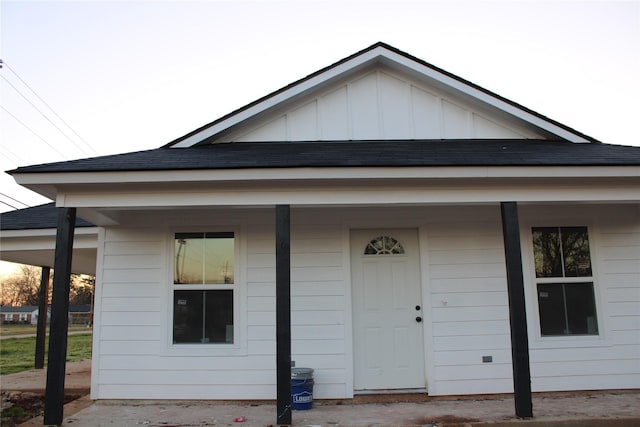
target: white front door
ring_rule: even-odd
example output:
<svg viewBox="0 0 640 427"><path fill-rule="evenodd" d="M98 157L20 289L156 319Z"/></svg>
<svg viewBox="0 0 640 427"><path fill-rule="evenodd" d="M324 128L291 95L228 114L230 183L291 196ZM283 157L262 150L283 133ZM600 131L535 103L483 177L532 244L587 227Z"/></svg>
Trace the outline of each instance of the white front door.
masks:
<svg viewBox="0 0 640 427"><path fill-rule="evenodd" d="M422 307L417 230L409 229L389 230L354 230L351 234L351 245L354 339L354 386L356 390L412 389L425 388Z"/></svg>

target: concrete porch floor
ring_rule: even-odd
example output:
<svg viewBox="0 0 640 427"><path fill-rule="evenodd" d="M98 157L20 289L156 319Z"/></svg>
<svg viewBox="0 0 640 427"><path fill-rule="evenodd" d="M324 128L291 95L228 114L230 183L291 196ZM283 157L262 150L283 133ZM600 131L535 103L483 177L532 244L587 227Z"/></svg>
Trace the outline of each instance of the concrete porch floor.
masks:
<svg viewBox="0 0 640 427"><path fill-rule="evenodd" d="M437 399L418 401L398 401L397 396L387 402L381 396L376 403L363 403L356 401L315 401L311 410L293 412L293 426L468 426L490 425L494 427L519 426L556 426L575 427L640 426L640 392L618 392L614 393L593 393L538 395L534 397L534 419L525 421L514 419L513 399L508 397L491 398L481 397L460 399ZM78 412L65 418L63 426L111 426L115 427L134 426L164 427L173 426L274 426L276 419L275 402L226 402L180 401L167 402L151 401L99 401ZM245 420L241 422L234 421L241 417Z"/></svg>
<svg viewBox="0 0 640 427"><path fill-rule="evenodd" d="M640 390L542 393L533 395L534 420L519 420L515 419L513 398L509 395L495 396L431 397L424 395L377 395L359 396L352 400L315 400L311 410L293 412L293 426L454 426L458 427L488 425L493 427L522 426L607 427L640 426ZM86 396L66 405L63 426L110 427L146 426L151 427L224 426L251 427L276 425L276 404L270 401L244 402L193 401L104 400L93 402ZM5 391L43 391L46 381L46 370L33 371L3 376L0 380L0 388ZM68 363L66 382L69 392L88 391L90 384L90 361ZM21 426L43 426L42 417L29 420ZM234 421L242 417L245 421Z"/></svg>

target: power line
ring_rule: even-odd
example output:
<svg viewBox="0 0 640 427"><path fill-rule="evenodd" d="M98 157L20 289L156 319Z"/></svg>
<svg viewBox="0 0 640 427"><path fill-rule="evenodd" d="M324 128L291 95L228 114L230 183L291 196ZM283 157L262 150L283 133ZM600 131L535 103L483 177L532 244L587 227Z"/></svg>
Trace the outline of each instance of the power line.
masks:
<svg viewBox="0 0 640 427"><path fill-rule="evenodd" d="M28 130L34 135L42 141L53 150L57 153L64 159L66 159L66 156L64 155L48 142L34 131L27 125L18 118L3 106L1 105L0 104L0 108L13 118L24 127Z"/></svg>
<svg viewBox="0 0 640 427"><path fill-rule="evenodd" d="M22 158L18 155L13 152L9 151L6 147L0 147L0 149L4 151L5 152L0 152L0 156L1 155L5 157L13 163L17 164L22 163L27 163L25 159Z"/></svg>
<svg viewBox="0 0 640 427"><path fill-rule="evenodd" d="M27 204L22 202L21 201L14 198L1 192L0 191L0 195L12 200L21 204L27 207L29 207L31 206Z"/></svg>
<svg viewBox="0 0 640 427"><path fill-rule="evenodd" d="M52 125L64 136L77 148L82 151L86 155L90 155L74 141L58 126L50 119L32 102L17 88L10 82L7 78L0 74L0 77L8 84L26 101L35 109Z"/></svg>
<svg viewBox="0 0 640 427"><path fill-rule="evenodd" d="M18 75L16 71L5 62L0 59L0 69L4 65L41 101L51 112L87 146L94 154L98 154L95 149L70 126L43 98L39 96L33 88L23 79Z"/></svg>

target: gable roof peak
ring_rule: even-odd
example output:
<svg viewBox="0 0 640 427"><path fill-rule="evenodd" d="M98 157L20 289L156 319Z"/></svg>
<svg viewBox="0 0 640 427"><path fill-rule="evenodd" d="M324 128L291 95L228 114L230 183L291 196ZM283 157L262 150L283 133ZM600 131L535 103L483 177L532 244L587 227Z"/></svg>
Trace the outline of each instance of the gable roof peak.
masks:
<svg viewBox="0 0 640 427"><path fill-rule="evenodd" d="M216 141L218 137L248 122L264 115L269 111L273 111L292 101L326 89L332 83L349 77L378 64L406 75L414 77L437 89L468 99L541 130L543 134L552 135L552 139L561 139L573 142L600 142L593 138L527 108L396 48L382 41L378 41L368 47L338 61L267 95L189 133L165 145L168 148L184 148Z"/></svg>

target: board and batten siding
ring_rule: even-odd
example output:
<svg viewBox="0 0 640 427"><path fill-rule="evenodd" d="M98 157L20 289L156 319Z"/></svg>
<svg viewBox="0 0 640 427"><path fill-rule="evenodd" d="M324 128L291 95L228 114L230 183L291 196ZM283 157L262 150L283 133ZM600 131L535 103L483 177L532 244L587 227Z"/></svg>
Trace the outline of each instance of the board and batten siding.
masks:
<svg viewBox="0 0 640 427"><path fill-rule="evenodd" d="M259 123L251 126L251 121L241 128L220 138L218 142L308 141L327 140L419 139L472 138L545 138L542 134L534 132L523 124L497 117L495 113L486 112L450 95L387 69L365 71L345 82L339 83L325 89L321 94L310 99L303 99L283 110L271 113L270 117L261 117Z"/></svg>
<svg viewBox="0 0 640 427"><path fill-rule="evenodd" d="M92 398L205 399L274 399L276 387L275 300L275 238L273 210L256 209L228 214L217 222L203 212L140 220L147 227L109 228L102 230L99 245L92 392ZM500 212L497 206L443 206L421 207L292 209L291 241L292 295L292 358L298 367L314 368L315 398L347 398L353 396L353 367L350 235L352 229L414 228L419 232L427 389L433 395L512 392L512 380L508 304ZM640 383L640 214L635 206L520 206L524 272L531 358L533 391L637 388ZM206 351L174 353L170 352L171 280L171 230L164 225L153 228L153 221L178 227L196 223L198 229L227 224L237 225L242 235L239 280L242 316L239 333L240 347L233 355ZM590 239L600 335L588 337L540 337L530 233L532 226L588 225ZM491 362L483 362L483 356L491 356Z"/></svg>

